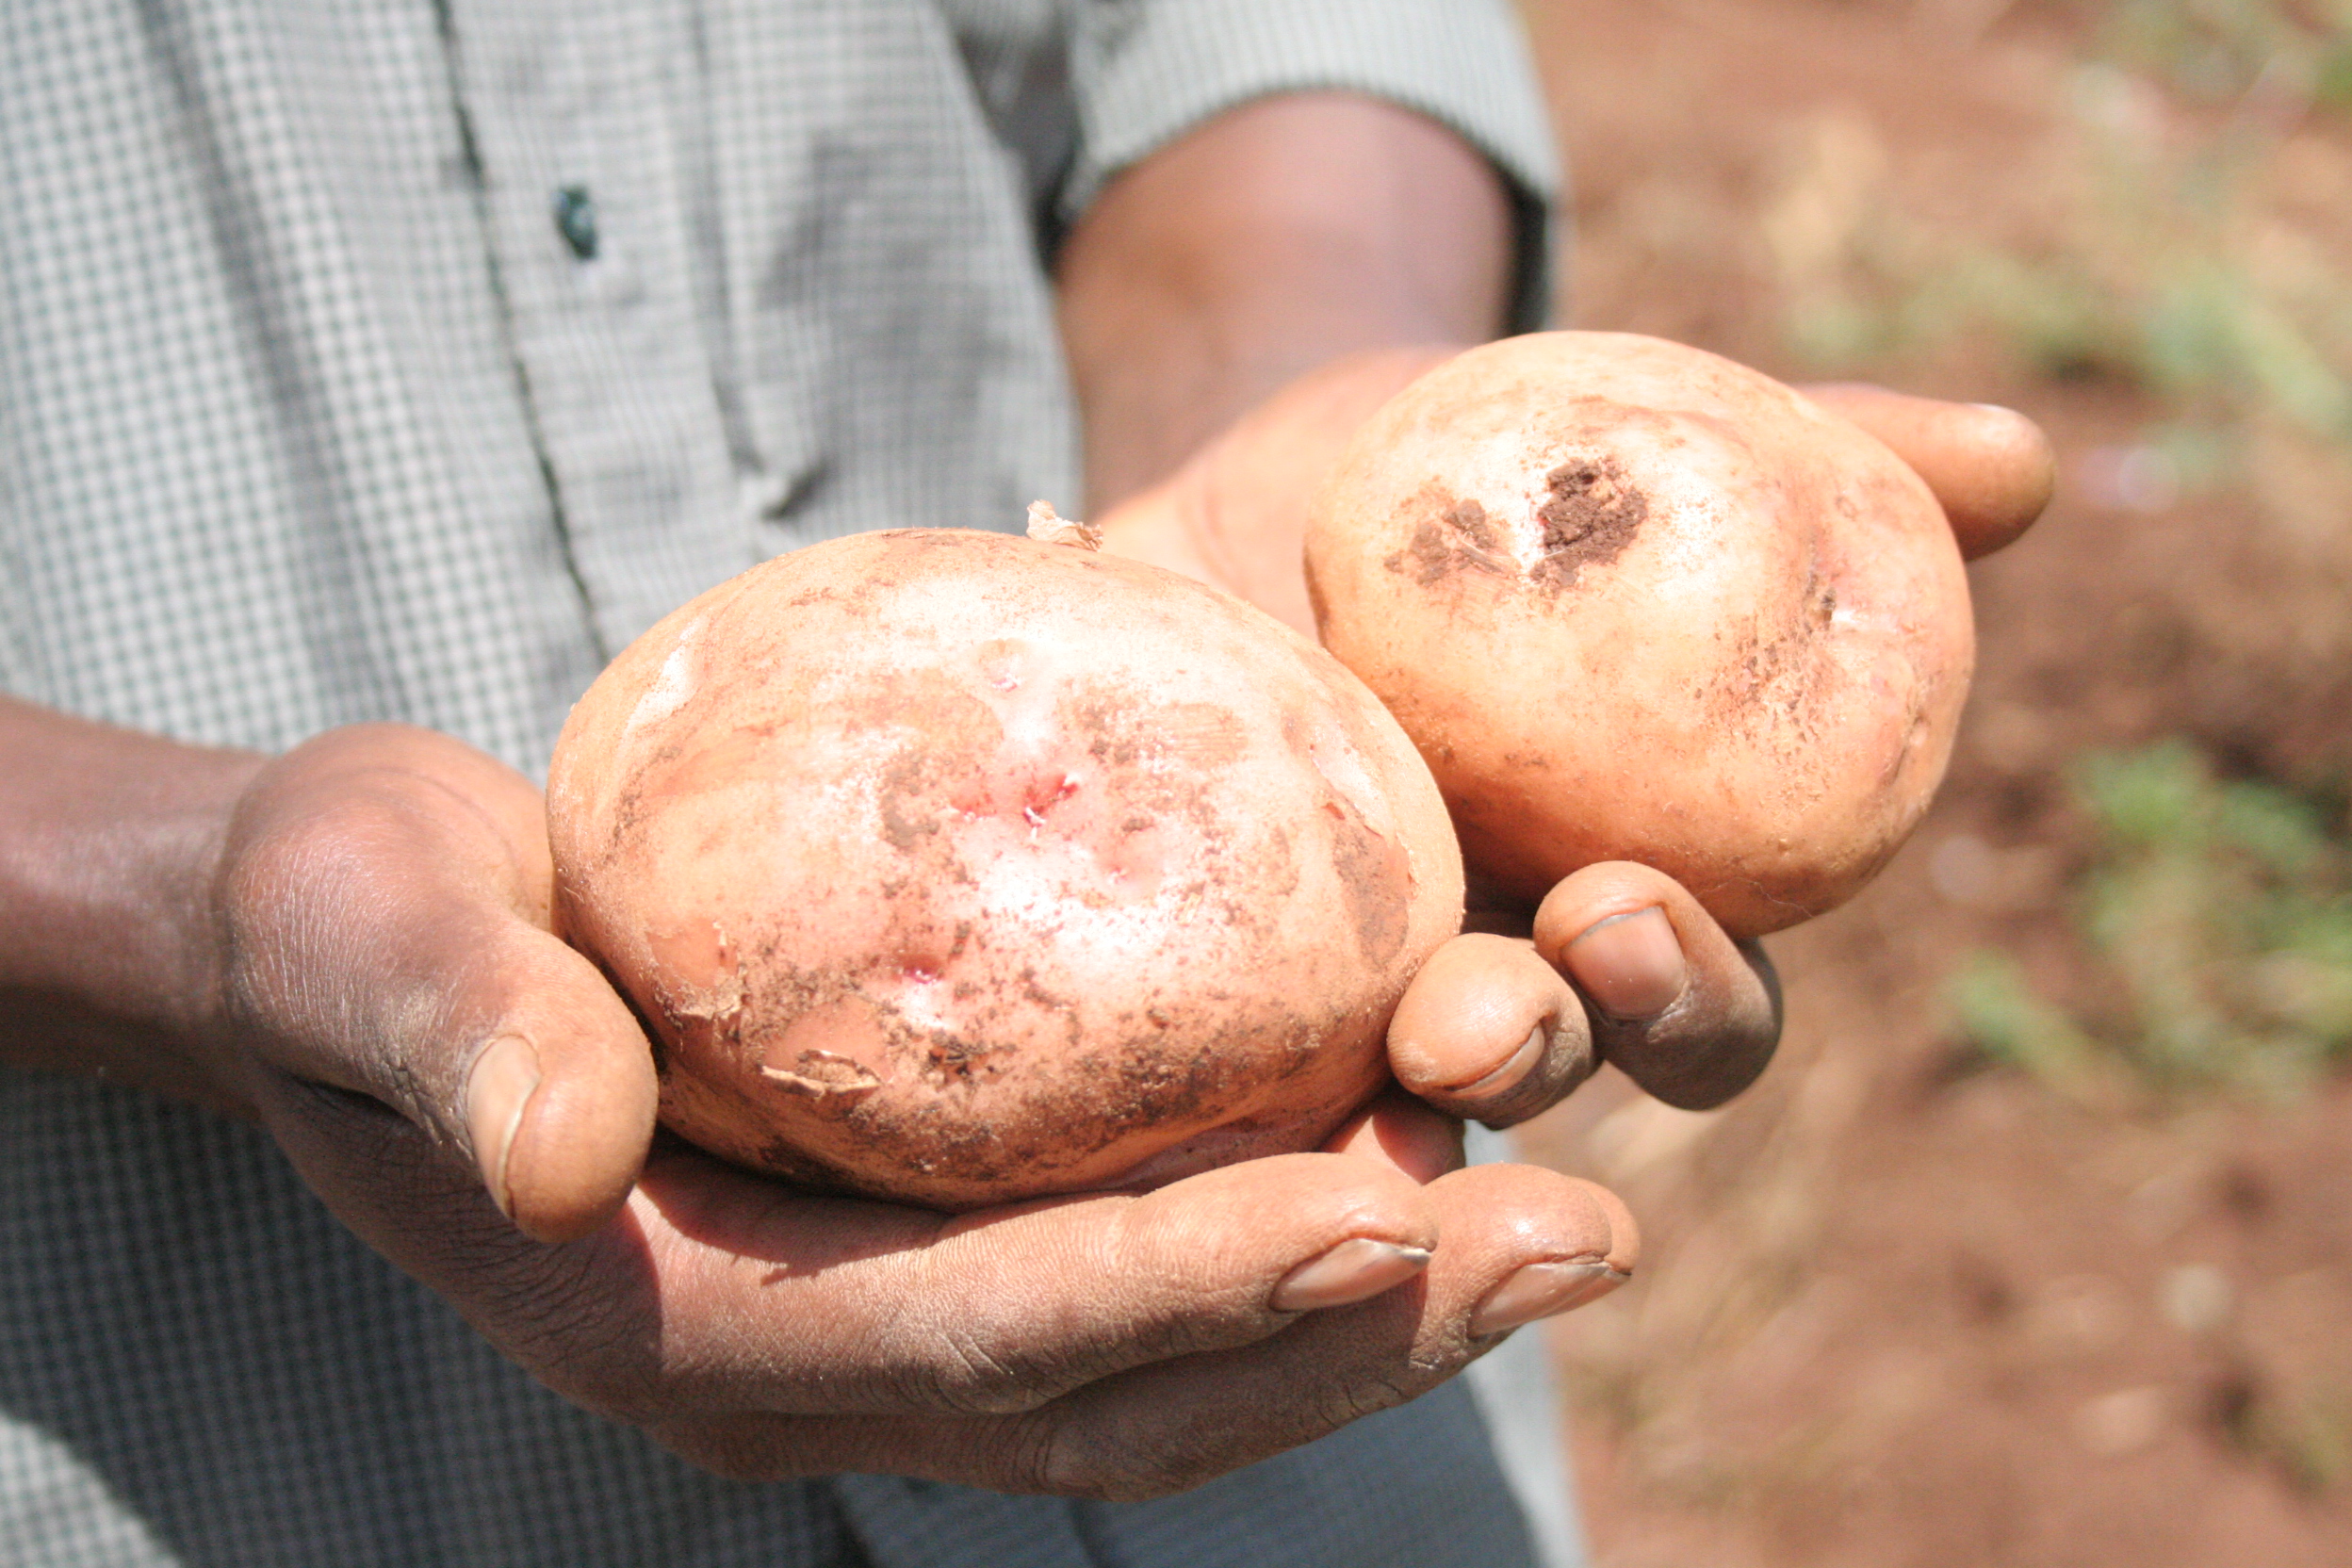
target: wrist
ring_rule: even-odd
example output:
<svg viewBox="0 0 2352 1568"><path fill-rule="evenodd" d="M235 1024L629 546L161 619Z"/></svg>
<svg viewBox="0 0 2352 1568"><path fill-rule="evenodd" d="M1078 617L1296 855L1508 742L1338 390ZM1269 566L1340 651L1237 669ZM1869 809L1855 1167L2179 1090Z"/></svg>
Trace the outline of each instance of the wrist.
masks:
<svg viewBox="0 0 2352 1568"><path fill-rule="evenodd" d="M1223 587L1313 639L1317 631L1300 569L1304 529L1315 496L1358 427L1393 394L1457 351L1453 345L1432 343L1365 350L1341 355L1292 382L1227 428L1167 479L1096 517L1109 549Z"/></svg>
<svg viewBox="0 0 2352 1568"><path fill-rule="evenodd" d="M1163 478L1216 433L1283 384L1346 353L1400 344L1479 341L1503 328L1512 264L1511 199L1492 164L1451 131L1405 108L1344 92L1307 91L1254 100L1209 120L1116 176L1072 230L1056 259L1057 312L1081 407L1090 510L1100 512Z"/></svg>
<svg viewBox="0 0 2352 1568"><path fill-rule="evenodd" d="M23 703L0 703L0 756L8 760L0 800L0 1059L148 1088L231 1111L242 1110L242 1097L218 1065L223 962L211 895L235 804L267 760L253 754L190 745L67 716Z"/></svg>

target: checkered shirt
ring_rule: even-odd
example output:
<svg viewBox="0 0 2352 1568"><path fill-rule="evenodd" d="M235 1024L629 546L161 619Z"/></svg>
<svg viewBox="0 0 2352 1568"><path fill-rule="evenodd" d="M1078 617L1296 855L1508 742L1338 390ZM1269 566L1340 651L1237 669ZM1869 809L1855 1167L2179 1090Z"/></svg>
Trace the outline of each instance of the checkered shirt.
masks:
<svg viewBox="0 0 2352 1568"><path fill-rule="evenodd" d="M678 601L775 552L859 529L916 525L1018 528L1029 498L1076 502L1071 419L1040 255L1108 175L1211 112L1270 90L1352 88L1425 110L1487 151L1537 215L1553 181L1543 113L1503 0L0 0L0 689L69 710L190 740L278 749L334 724L395 717L453 732L535 774L569 705L611 654ZM873 1476L757 1487L720 1482L541 1389L327 1216L261 1134L185 1107L71 1079L0 1071L0 1566L231 1565L1139 1568L1526 1564L1531 1550L1467 1395L1451 1389L1182 1497L1131 1507L1014 1497ZM1525 301L1543 298L1541 219L1526 223Z"/></svg>

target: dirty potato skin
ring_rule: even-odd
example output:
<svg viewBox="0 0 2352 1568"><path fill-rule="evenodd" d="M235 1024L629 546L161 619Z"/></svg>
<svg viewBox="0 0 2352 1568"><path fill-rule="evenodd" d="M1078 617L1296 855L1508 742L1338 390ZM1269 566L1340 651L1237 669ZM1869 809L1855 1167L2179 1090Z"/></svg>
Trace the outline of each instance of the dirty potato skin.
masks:
<svg viewBox="0 0 2352 1568"><path fill-rule="evenodd" d="M1409 978L1462 920L1461 863L1441 797L1409 742L1359 682L1315 646L1235 599L1155 568L1064 546L968 531L906 531L841 539L770 562L685 605L625 651L577 707L559 743L548 788L561 923L635 1004L662 1052L662 1119L690 1141L742 1164L808 1184L953 1210L1105 1186L1157 1184L1235 1159L1315 1147L1385 1081L1383 1029Z"/></svg>
<svg viewBox="0 0 2352 1568"><path fill-rule="evenodd" d="M1309 587L1324 644L1374 688L1419 744L1446 792L1472 872L1529 901L1579 866L1612 858L1642 861L1675 876L1737 937L1759 936L1820 913L1860 890L1918 822L1945 769L1973 659L1968 588L1952 531L1925 484L1877 440L1760 373L1687 347L1631 335L1553 333L1511 339L1465 351L1410 385L1360 429L1317 504L1306 542Z"/></svg>

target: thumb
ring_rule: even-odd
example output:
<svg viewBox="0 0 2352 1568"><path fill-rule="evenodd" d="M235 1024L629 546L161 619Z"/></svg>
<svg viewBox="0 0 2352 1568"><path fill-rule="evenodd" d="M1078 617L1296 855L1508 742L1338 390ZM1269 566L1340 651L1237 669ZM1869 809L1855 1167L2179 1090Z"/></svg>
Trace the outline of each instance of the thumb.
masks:
<svg viewBox="0 0 2352 1568"><path fill-rule="evenodd" d="M465 1072L462 1112L466 1139L488 1192L517 1228L544 1243L571 1240L596 1229L618 1209L640 1173L655 1123L659 1086L646 1039L630 1010L590 961L544 930L517 921L504 933L507 951L497 967L504 997Z"/></svg>
<svg viewBox="0 0 2352 1568"><path fill-rule="evenodd" d="M445 1168L449 1150L471 1158L491 1196L523 1232L541 1240L570 1239L596 1227L618 1208L645 1161L658 1094L650 1048L633 1015L594 965L546 928L549 867L540 793L520 773L454 739L405 726L357 726L320 734L257 774L232 818L213 902L221 962L222 1051L267 1122L317 1184L331 1184L350 1209L384 1205L386 1223L415 1223L384 1165L394 1146L371 1146L319 1096L292 1090L325 1087L373 1102L414 1128Z"/></svg>

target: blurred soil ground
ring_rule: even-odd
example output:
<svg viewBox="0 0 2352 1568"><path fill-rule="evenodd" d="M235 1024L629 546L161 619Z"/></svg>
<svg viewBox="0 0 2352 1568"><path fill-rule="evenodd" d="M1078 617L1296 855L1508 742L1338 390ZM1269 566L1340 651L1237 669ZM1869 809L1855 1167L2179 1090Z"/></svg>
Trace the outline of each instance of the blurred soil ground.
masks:
<svg viewBox="0 0 2352 1568"><path fill-rule="evenodd" d="M1952 777L1929 823L1862 900L1773 943L1790 996L1785 1051L1760 1086L1722 1113L1686 1115L1643 1100L1611 1073L1529 1131L1534 1152L1623 1191L1648 1233L1642 1278L1554 1330L1572 1404L1580 1490L1600 1568L2173 1568L2352 1564L2352 1083L2335 1067L2266 1095L2216 1086L2088 1096L1971 1045L1951 1004L1952 978L1972 952L2005 951L2037 988L2097 1011L2104 978L2078 909L2096 841L2068 773L2082 753L2181 736L2225 776L2274 780L2340 812L2352 765L2352 463L2335 405L2352 282L2352 115L2310 70L2209 57L2212 28L2164 58L2163 6L2001 0L1527 0L1577 191L1572 323L1679 337L1796 380L1864 375L1919 392L2021 406L2051 431L2063 457L2061 498L2032 537L1973 571L1982 643L1978 683Z"/></svg>

